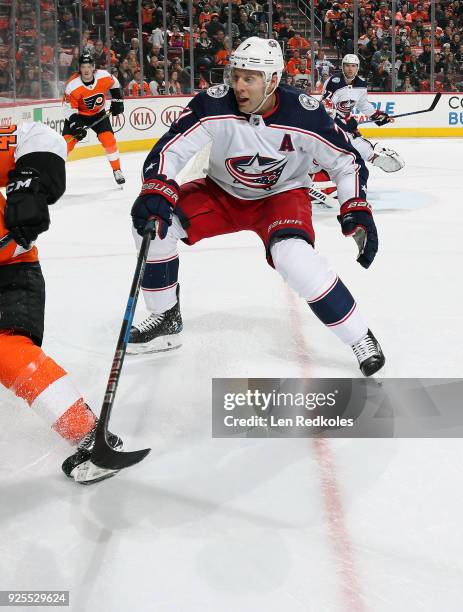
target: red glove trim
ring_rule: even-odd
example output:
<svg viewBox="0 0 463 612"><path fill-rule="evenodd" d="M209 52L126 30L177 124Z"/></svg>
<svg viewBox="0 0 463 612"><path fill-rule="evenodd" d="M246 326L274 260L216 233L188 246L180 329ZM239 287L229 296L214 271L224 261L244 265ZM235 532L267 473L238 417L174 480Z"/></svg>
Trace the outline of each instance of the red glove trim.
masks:
<svg viewBox="0 0 463 612"><path fill-rule="evenodd" d="M140 194L142 196L153 194L154 195L161 195L170 203L172 207L175 207L178 201L179 197L178 191L175 186L159 180L159 179L154 178L152 179L148 179L143 183L142 188Z"/></svg>
<svg viewBox="0 0 463 612"><path fill-rule="evenodd" d="M357 198L351 198L342 204L340 211L341 215L344 215L350 212L366 212L372 215L372 208L370 204L364 200Z"/></svg>

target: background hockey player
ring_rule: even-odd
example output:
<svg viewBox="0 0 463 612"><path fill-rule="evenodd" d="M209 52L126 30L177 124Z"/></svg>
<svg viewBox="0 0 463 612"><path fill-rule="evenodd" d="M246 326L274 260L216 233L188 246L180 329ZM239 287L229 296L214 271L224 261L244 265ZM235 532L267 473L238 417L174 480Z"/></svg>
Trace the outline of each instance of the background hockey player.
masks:
<svg viewBox="0 0 463 612"><path fill-rule="evenodd" d="M56 202L65 191L65 174L66 144L63 138L43 123L25 123L19 127L0 128L0 186L6 186L6 200L0 193L0 238L9 234L14 240L0 251L0 382L28 404L52 429L73 445L79 445L77 451L63 463L63 471L69 476L82 478L85 483L111 476L116 472L100 470L88 461L90 454L89 449L93 443L96 417L72 382L67 372L41 349L44 325L45 286L36 248L33 244L39 234L47 230L50 223L48 206ZM111 444L121 446L120 438L111 434Z"/></svg>
<svg viewBox="0 0 463 612"><path fill-rule="evenodd" d="M333 75L325 82L322 95L322 99L329 113L335 120L341 128L348 132L353 146L357 149L364 161L369 162L387 172L395 172L404 167L404 163L397 153L391 149L382 146L378 143L374 144L362 137L359 131L357 122L351 114L354 108L374 120L378 126L383 126L394 119L382 110L376 110L368 100L366 81L358 76L359 66L359 58L354 54L346 54L342 60L342 71Z"/></svg>
<svg viewBox="0 0 463 612"><path fill-rule="evenodd" d="M150 317L131 330L129 342L130 353L179 347L182 325L177 290L178 258L177 243L179 239L191 245L204 238L250 229L259 235L265 246L269 263L308 304L316 316L344 342L352 347L364 375L372 375L384 365L384 356L347 287L330 268L326 259L315 251L308 187L310 183L308 172L321 168L327 169L336 182L341 206L339 218L343 235L350 236L361 230L365 238L358 261L366 268L372 263L378 248L377 234L371 208L365 199L368 171L344 132L335 125L317 100L293 88L278 87L284 65L281 50L276 41L250 37L239 46L230 58L231 71L226 78L226 84L213 87L195 96L183 113L154 147L144 164L142 190L132 208L133 224L141 234L148 218L159 218L159 237L152 242L142 286ZM174 180L191 156L212 142L207 178L185 183L180 189Z"/></svg>
<svg viewBox="0 0 463 612"><path fill-rule="evenodd" d="M62 134L67 142L68 154L72 151L78 141L82 140L87 134L87 127L105 115L106 92L110 91L112 97L110 111L113 116L123 113L124 109L121 87L116 77L110 74L105 70L96 70L94 60L90 54L85 53L80 56L79 63L79 73L74 73L66 83L64 98L64 110L66 118ZM107 157L110 163L116 182L121 185L126 182L121 170L119 154L116 141L109 117L106 117L92 128L106 152Z"/></svg>

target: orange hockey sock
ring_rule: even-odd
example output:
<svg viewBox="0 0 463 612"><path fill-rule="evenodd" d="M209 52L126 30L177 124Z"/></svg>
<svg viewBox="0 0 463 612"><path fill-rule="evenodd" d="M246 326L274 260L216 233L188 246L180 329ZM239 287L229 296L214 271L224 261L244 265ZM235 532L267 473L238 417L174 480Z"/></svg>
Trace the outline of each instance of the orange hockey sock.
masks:
<svg viewBox="0 0 463 612"><path fill-rule="evenodd" d="M106 152L107 157L113 170L113 171L121 169L120 162L119 154L115 138L112 132L107 131L99 134L98 138L104 148Z"/></svg>
<svg viewBox="0 0 463 612"><path fill-rule="evenodd" d="M69 135L65 135L64 138L67 144L67 151L68 155L71 153L77 143L77 141L73 136Z"/></svg>
<svg viewBox="0 0 463 612"><path fill-rule="evenodd" d="M28 338L10 331L0 330L0 382L29 404L34 411L51 426L54 430L71 443L76 444L92 429L96 421L95 415L86 405L81 395L71 381L68 373Z"/></svg>

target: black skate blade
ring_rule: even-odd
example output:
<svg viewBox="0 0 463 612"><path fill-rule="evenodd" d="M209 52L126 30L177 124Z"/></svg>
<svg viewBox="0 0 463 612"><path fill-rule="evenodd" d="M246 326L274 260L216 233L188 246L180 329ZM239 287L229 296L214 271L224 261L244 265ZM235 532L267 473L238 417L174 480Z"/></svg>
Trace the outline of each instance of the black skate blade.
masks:
<svg viewBox="0 0 463 612"><path fill-rule="evenodd" d="M108 445L105 438L101 438L96 441L91 453L91 460L96 466L107 469L115 470L119 470L127 468L140 462L148 455L151 450L150 448L134 451L125 452L115 450Z"/></svg>

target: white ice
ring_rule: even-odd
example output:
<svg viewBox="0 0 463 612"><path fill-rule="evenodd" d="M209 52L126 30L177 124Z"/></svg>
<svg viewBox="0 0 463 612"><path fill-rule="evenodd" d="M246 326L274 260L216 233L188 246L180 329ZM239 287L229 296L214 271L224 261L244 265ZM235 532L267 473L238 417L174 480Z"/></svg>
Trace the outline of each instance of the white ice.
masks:
<svg viewBox="0 0 463 612"><path fill-rule="evenodd" d="M353 377L359 374L353 353L319 324L305 304L292 294L265 261L263 248L256 237L245 232L181 248L182 310L185 324L184 347L170 354L127 358L113 413L111 429L122 435L129 449L152 447L152 452L144 462L99 485L81 487L63 478L59 465L70 449L7 390L0 389L0 589L64 589L70 591L72 611L241 612L459 612L463 611L462 448L461 440L329 440L324 442L296 439L211 439L211 377ZM365 271L355 261L355 242L342 237L334 212L314 213L318 249L325 253L357 299L387 356L387 377L461 377L463 357L463 327L461 323L463 219L461 212L462 140L391 140L406 162L404 171L388 175L371 168L370 190L380 237L380 251L373 266ZM118 189L104 157L68 164L68 192L52 211L52 228L40 240L41 259L47 286L46 340L43 348L69 371L91 405L99 411L135 264L129 212L138 188L143 153L123 155L126 188ZM144 314L142 302L136 318Z"/></svg>

